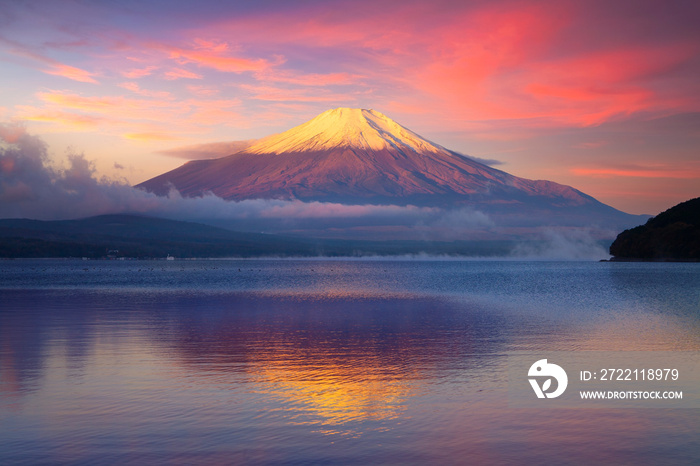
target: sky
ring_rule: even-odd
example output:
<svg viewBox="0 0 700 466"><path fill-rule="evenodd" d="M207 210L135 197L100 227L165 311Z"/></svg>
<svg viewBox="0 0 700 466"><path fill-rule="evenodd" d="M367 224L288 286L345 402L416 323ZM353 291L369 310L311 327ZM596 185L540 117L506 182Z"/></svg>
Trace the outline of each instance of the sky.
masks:
<svg viewBox="0 0 700 466"><path fill-rule="evenodd" d="M228 155L239 141L254 139L287 130L333 107L373 108L432 141L465 154L498 162L497 168L525 178L550 180L570 185L618 209L635 214L654 214L700 194L700 9L697 1L406 1L158 1L0 0L0 122L17 123L44 141L55 164L69 164L76 153L84 154L97 175L136 184L180 165L188 158Z"/></svg>

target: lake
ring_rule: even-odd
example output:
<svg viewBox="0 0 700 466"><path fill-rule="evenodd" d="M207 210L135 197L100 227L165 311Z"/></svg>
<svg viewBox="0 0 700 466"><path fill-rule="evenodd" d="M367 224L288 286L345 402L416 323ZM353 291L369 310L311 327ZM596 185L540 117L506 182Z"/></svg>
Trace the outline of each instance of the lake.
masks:
<svg viewBox="0 0 700 466"><path fill-rule="evenodd" d="M273 260L135 261L27 260L0 261L0 464L72 463L237 464L444 464L465 463L488 464L699 464L700 409L532 409L508 406L508 355L520 352L647 351L700 352L700 264L442 260L374 260Z"/></svg>

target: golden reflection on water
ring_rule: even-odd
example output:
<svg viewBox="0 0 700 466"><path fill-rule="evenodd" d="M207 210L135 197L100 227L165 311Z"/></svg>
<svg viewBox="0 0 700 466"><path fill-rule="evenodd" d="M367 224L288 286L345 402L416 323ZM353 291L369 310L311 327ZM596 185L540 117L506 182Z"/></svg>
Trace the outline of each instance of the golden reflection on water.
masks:
<svg viewBox="0 0 700 466"><path fill-rule="evenodd" d="M191 321L177 330L172 341L185 368L198 374L199 381L222 385L243 380L252 392L274 401L274 409L292 425L316 426L316 432L354 436L368 430L382 430L406 417L405 413L410 398L421 393L421 382L429 378L439 364L445 364L452 358L440 343L439 328L445 329L444 316L450 314L449 309L440 317L430 316L430 311L440 304L434 300L411 299L404 296L388 298L365 293L360 297L352 291L328 290L321 294L305 294L278 301L269 297L244 300L238 312L227 312L215 323L204 320ZM468 330L453 334L453 342L464 350L472 347L472 336ZM265 308L262 312L255 307L261 303Z"/></svg>
<svg viewBox="0 0 700 466"><path fill-rule="evenodd" d="M251 379L258 387L257 392L283 399L285 408L292 414L290 420L294 424L320 425L324 433L337 433L352 434L357 432L339 428L355 421L387 421L399 419L406 410L407 401L417 390L410 374L392 377L387 375L387 371L380 364L370 365L371 361L354 361L354 363L341 365L331 364L308 366L290 364L290 367L262 368Z"/></svg>
<svg viewBox="0 0 700 466"><path fill-rule="evenodd" d="M249 293L243 301L226 304L229 308L217 319L204 318L191 320L174 333L171 343L177 351L182 368L195 374L199 383L211 382L220 386L244 380L251 391L275 402L272 409L290 425L310 425L316 432L354 437L367 432L391 429L410 418L409 409L414 397L427 393L426 381L433 382L446 374L488 378L489 372L479 367L488 357L520 346L529 350L546 347L551 350L683 350L700 349L700 341L694 327L684 324L683 318L648 315L644 321L626 315L557 329L557 333L547 330L547 323L536 321L536 333L530 334L523 325L506 339L502 339L504 322L492 316L476 313L459 303L457 314L447 301L412 297L402 293L382 295L369 290L325 289L321 292L285 293ZM468 417L489 417L492 404L479 413L476 404L469 409ZM458 316L456 321L450 320L451 315Z"/></svg>

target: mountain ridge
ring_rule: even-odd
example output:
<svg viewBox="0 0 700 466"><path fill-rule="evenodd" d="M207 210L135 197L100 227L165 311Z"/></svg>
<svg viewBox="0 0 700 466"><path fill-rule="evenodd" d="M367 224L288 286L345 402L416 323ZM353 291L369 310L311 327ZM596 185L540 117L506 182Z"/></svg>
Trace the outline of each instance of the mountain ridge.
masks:
<svg viewBox="0 0 700 466"><path fill-rule="evenodd" d="M572 187L545 180L528 180L491 167L425 139L375 110L339 108L327 111L308 121L287 131L260 139L244 150L222 158L191 161L173 170L141 183L137 187L165 196L174 188L187 198L211 193L228 200L261 199L297 199L307 201L325 201L349 204L445 205L464 204L522 204L537 198L549 199L553 207L605 205Z"/></svg>
<svg viewBox="0 0 700 466"><path fill-rule="evenodd" d="M104 258L108 256L138 258L165 258L168 254L179 258L210 257L354 257L388 255L425 254L465 256L509 256L519 243L511 241L377 241L307 238L237 231L190 221L183 221L131 214L108 214L78 219L63 220L0 219L0 258L33 258L68 257Z"/></svg>

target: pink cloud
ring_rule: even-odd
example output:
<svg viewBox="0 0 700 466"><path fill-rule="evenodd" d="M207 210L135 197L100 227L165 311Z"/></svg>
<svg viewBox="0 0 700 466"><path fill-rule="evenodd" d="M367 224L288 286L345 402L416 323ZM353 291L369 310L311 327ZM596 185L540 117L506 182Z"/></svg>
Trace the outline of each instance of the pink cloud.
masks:
<svg viewBox="0 0 700 466"><path fill-rule="evenodd" d="M698 106L697 92L687 92L688 81L685 85L687 99L682 100L680 90L662 82L657 78L675 72L698 57L698 47L693 39L666 40L651 46L608 30L597 31L580 27L593 15L578 3L565 1L546 6L518 1L510 3L454 4L403 4L389 15L371 13L384 12L391 5L362 3L363 14L355 14L359 9L315 6L290 12L261 14L238 19L222 18L193 33L208 33L218 37L239 37L239 46L285 53L285 68L270 66L255 76L264 83L327 86L357 84L358 77L386 101L424 109L423 113L450 115L450 120L462 125L470 121L489 121L496 131L501 130L501 121L517 121L524 127L590 126L644 112L665 113L672 109L692 110ZM308 58L330 57L344 69L331 73L304 73L291 69L287 51L301 46ZM278 93L259 93L266 100L275 99ZM622 23L629 18L617 18Z"/></svg>
<svg viewBox="0 0 700 466"><path fill-rule="evenodd" d="M662 25L651 30L636 17L621 16L620 9L609 8L602 2L593 1L586 5L566 0L547 5L522 1L496 2L360 2L304 5L287 8L250 10L244 14L198 15L195 24L160 32L158 42L132 31L115 30L113 36L124 38L114 42L113 50L130 59L149 62L149 66L118 72L130 79L138 79L174 61L179 67L164 74L165 79L212 79L207 70L237 74L248 73L246 84L271 91L255 93L255 99L287 101L291 98L311 102L326 102L324 97L312 100L301 91L272 91L275 84L326 88L338 85L370 88L376 108L385 103L398 109L421 108L431 116L450 115L440 120L458 129L474 122L487 122L499 132L505 120L519 121L525 127L591 126L645 112L657 114L695 110L698 105L698 83L693 84L699 48L694 36L685 39ZM49 72L83 82L96 82L95 74L83 69L51 62ZM71 47L86 47L84 40L73 40ZM196 65L198 73L183 69L182 65ZM682 80L664 80L676 74L684 75ZM203 97L206 91L189 90ZM639 9L653 9L644 3Z"/></svg>
<svg viewBox="0 0 700 466"><path fill-rule="evenodd" d="M97 129L101 125L114 121L100 116L80 114L58 109L44 109L31 106L18 106L17 109L16 117L22 120L39 122L44 123L51 123L65 130L72 131L89 131Z"/></svg>
<svg viewBox="0 0 700 466"><path fill-rule="evenodd" d="M220 92L218 89L211 87L204 86L188 85L187 90L193 94L200 97L210 97L216 95Z"/></svg>
<svg viewBox="0 0 700 466"><path fill-rule="evenodd" d="M18 142L22 136L26 134L26 130L23 126L16 124L0 124L0 140L10 144L14 144Z"/></svg>
<svg viewBox="0 0 700 466"><path fill-rule="evenodd" d="M156 66L148 66L144 68L137 68L127 71L122 72L123 76L129 79L136 79L151 75L158 67Z"/></svg>
<svg viewBox="0 0 700 466"><path fill-rule="evenodd" d="M652 159L653 147L661 147L662 131L649 122L665 117L696 114L700 109L700 34L696 24L698 8L687 3L578 1L530 2L523 0L453 2L355 1L279 5L276 9L253 6L242 11L212 15L204 8L183 23L176 4L166 13L168 21L154 22L145 29L110 20L110 16L47 18L44 29L30 30L36 22L25 21L26 33L10 22L0 39L0 60L44 77L18 82L25 95L16 97L6 89L7 118L18 117L40 122L47 131L93 131L114 134L163 134L187 137L187 143L226 138L227 127L251 128L251 136L263 136L265 127L282 130L336 105L372 107L428 136L447 134L467 151L476 146L481 154L522 146L532 156L524 170L531 176L562 176L601 189L607 175L631 183L668 183L669 190L678 178L655 178L659 174L678 176L674 167L633 166ZM679 118L663 122L680 136L658 152L681 167L695 154L696 119ZM577 158L594 154L598 140L610 141L606 150L621 166L602 168ZM537 138L558 132L544 151L560 150L571 160L563 167L540 153ZM644 131L644 146L635 146L631 139ZM58 23L77 25L71 33ZM515 170L518 162L515 156L508 161ZM71 91L46 91L67 86ZM39 81L45 88L28 87ZM568 171L574 165L579 174Z"/></svg>
<svg viewBox="0 0 700 466"><path fill-rule="evenodd" d="M120 108L130 110L143 106L144 101L140 100L129 99L119 96L84 96L72 93L55 91L37 92L37 97L50 104L54 104L63 108L69 108L84 111L88 111L102 113L112 113Z"/></svg>
<svg viewBox="0 0 700 466"><path fill-rule="evenodd" d="M700 168L694 168L679 169L663 167L658 167L620 168L594 167L595 168L587 168L579 167L570 169L572 173L579 176L586 176L607 178L614 177L656 178L689 179L700 178Z"/></svg>
<svg viewBox="0 0 700 466"><path fill-rule="evenodd" d="M37 97L44 103L44 107L26 106L16 107L17 117L28 120L51 123L54 131L84 130L88 128L104 130L114 134L128 135L129 140L158 140L179 139L184 134L200 134L213 126L231 125L243 128L249 123L239 112L241 101L237 99L176 99L143 89L133 83L122 83L122 87L135 92L138 96L130 97L121 95L89 96L69 92L49 91L37 93Z"/></svg>
<svg viewBox="0 0 700 466"><path fill-rule="evenodd" d="M577 144L573 145L572 148L579 149L595 149L606 146L609 143L606 141L593 141L589 142L584 142Z"/></svg>
<svg viewBox="0 0 700 466"><path fill-rule="evenodd" d="M133 92L139 95L148 97L152 97L162 99L166 99L171 98L171 93L166 91L155 91L143 89L135 82L123 82L125 83L118 84L118 86Z"/></svg>
<svg viewBox="0 0 700 466"><path fill-rule="evenodd" d="M336 73L320 74L316 73L310 74L296 73L286 70L280 70L272 69L257 75L257 78L262 81L273 82L307 86L319 86L321 87L335 85L347 85L356 84L362 75L355 75L348 73Z"/></svg>
<svg viewBox="0 0 700 466"><path fill-rule="evenodd" d="M49 69L42 69L41 71L47 74L59 76L76 81L95 84L99 82L93 78L97 75L83 69L62 63L52 58L48 57L25 45L0 37L0 43L9 46L9 52L14 55L29 59L34 62L38 62L44 65L48 65Z"/></svg>
<svg viewBox="0 0 700 466"><path fill-rule="evenodd" d="M229 44L223 41L213 40L208 40L200 38L195 38L193 41L195 45L195 48L208 50L209 52L216 53L222 53L226 52L229 48Z"/></svg>
<svg viewBox="0 0 700 466"><path fill-rule="evenodd" d="M174 68L164 74L165 79L170 80L175 80L183 78L188 79L203 79L202 75L180 68Z"/></svg>
<svg viewBox="0 0 700 466"><path fill-rule="evenodd" d="M50 69L44 70L45 73L58 76L61 76L75 81L89 83L99 83L93 77L95 74L79 68L63 64L54 64Z"/></svg>
<svg viewBox="0 0 700 466"><path fill-rule="evenodd" d="M333 93L324 90L296 89L289 89L270 86L244 85L239 86L245 90L251 92L251 97L254 99L267 101L284 102L292 101L297 102L350 102L356 100L353 96Z"/></svg>
<svg viewBox="0 0 700 466"><path fill-rule="evenodd" d="M220 71L227 72L241 73L248 71L260 71L268 67L269 63L263 59L252 59L223 55L220 48L208 49L203 48L191 49L173 46L167 46L163 49L168 53L170 58L181 64L195 64L201 67L210 68Z"/></svg>

